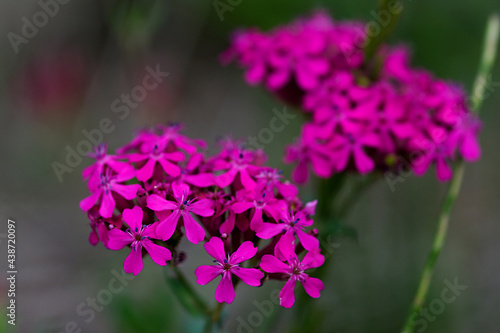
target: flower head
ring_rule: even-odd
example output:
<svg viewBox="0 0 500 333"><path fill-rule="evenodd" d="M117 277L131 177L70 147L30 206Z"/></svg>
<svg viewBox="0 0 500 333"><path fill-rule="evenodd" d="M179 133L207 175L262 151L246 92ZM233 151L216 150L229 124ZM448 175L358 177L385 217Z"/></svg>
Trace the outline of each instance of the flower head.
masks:
<svg viewBox="0 0 500 333"><path fill-rule="evenodd" d="M295 144L289 145L286 150L285 163L296 163L292 179L299 183L306 183L310 171L322 178L330 178L333 173L354 172L362 174L400 169L401 162L416 154L414 142L422 137L432 136L434 131L445 131L450 140L446 147L446 160L451 162L457 159L458 153L468 161L477 160L481 154L477 138L481 127L479 119L472 114L463 91L458 85L434 77L429 71L412 67L408 47L381 45L372 59L365 59L362 46L366 42L363 22L335 21L325 12L317 12L309 17L305 17L267 32L258 32L258 38L267 43L251 43L252 54L259 54L257 62L254 57L247 57L246 48L241 48L242 41L253 41L256 29L242 30L232 40L231 53L248 75L258 68L258 80L253 80L252 84L261 83L275 96L311 115L303 126L301 133ZM439 180L449 180L451 174L442 158L428 158L429 165L436 164ZM413 170L416 175L428 168L415 166ZM439 148L439 154L443 155L443 149Z"/></svg>
<svg viewBox="0 0 500 333"><path fill-rule="evenodd" d="M306 291L311 297L316 298L320 297L320 292L324 289L324 285L322 281L316 278L310 277L305 271L309 269L318 267L322 265L324 261L324 256L320 254L320 249L318 248L307 253L301 262L295 252L294 237L288 236L283 236L279 246L279 254L271 255L263 255L260 266L265 272L272 273L282 273L287 281L279 294L280 305L289 309L295 302L294 289L297 282L301 283Z"/></svg>
<svg viewBox="0 0 500 333"><path fill-rule="evenodd" d="M154 262L163 267L170 259L175 267L187 257L178 247L184 238L194 244L204 243L205 249L216 260L214 265L198 267L195 272L199 284L206 284L216 278L222 276L214 298L219 302L231 303L235 297L234 283L240 280L251 286L260 286L265 275L257 266L265 254L274 253L281 256L282 251L277 248L284 238L297 236L303 247L297 250L298 255L304 248L314 252L320 247L315 232L307 229L312 226L316 202L303 203L298 196L298 189L277 170L263 165L267 157L263 151L253 151L243 148L239 140L224 140L221 144L221 151L214 156L207 156L200 150L205 146L204 142L187 138L179 133L180 125L171 124L167 126L157 126L149 130L141 130L132 141L121 148L119 155L109 155L105 146L98 146L92 156L97 160L88 170L90 176L86 178L91 195L80 203L82 210L86 211L90 221L91 231L89 238L91 244L96 245L100 240L106 248L113 250L130 249L123 265L125 272L136 275L143 269L143 257L149 255ZM268 279L276 279L272 274L268 274Z"/></svg>
<svg viewBox="0 0 500 333"><path fill-rule="evenodd" d="M125 246L130 245L131 250L130 254L126 257L124 264L124 271L136 275L143 269L142 252L143 248L146 251L154 262L161 266L165 266L167 261L172 259L171 252L167 249L154 243L152 239L156 237L153 225L143 225L143 211L138 205L131 209L125 209L123 213L123 220L129 227L125 232L117 228L111 230L108 234L109 238L108 243L108 247L112 250L120 250Z"/></svg>
<svg viewBox="0 0 500 333"><path fill-rule="evenodd" d="M225 252L223 241L217 237L213 237L205 245L205 249L209 255L215 258L216 265L209 265L200 266L194 271L197 278L197 283L201 285L207 284L218 276L222 276L221 280L215 292L215 299L220 303L232 303L234 299L235 295L232 279L232 275L234 275L250 286L259 286L264 275L260 270L253 268L244 268L240 266L241 263L254 257L257 252L258 248L253 245L250 241L243 242L236 251L230 255Z"/></svg>
<svg viewBox="0 0 500 333"><path fill-rule="evenodd" d="M172 187L174 201L167 200L155 194L148 197L147 202L147 207L154 211L167 212L168 216L160 221L157 227L157 234L161 239L166 240L172 236L176 229L179 219L182 217L187 238L190 242L197 244L205 238L205 232L201 226L193 219L192 213L202 216L208 216L213 215L214 211L211 207L213 202L208 199L197 200L196 198L189 198L191 192L188 186L183 184L179 185L173 182Z"/></svg>

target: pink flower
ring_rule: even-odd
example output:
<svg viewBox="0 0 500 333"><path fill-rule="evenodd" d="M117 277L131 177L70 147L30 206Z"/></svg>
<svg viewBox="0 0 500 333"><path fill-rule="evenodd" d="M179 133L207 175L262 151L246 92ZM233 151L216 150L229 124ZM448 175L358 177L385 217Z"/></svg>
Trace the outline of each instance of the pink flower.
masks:
<svg viewBox="0 0 500 333"><path fill-rule="evenodd" d="M204 285L210 282L218 276L222 276L221 280L215 292L215 299L220 303L232 303L235 297L235 293L232 281L233 273L245 283L251 286L259 286L264 275L259 269L251 268L244 268L240 267L241 263L255 256L258 250L250 241L243 242L235 252L230 255L226 255L223 241L217 237L212 237L209 242L205 243L205 249L209 255L215 258L216 265L205 265L197 267L195 271L198 285Z"/></svg>
<svg viewBox="0 0 500 333"><path fill-rule="evenodd" d="M279 244L279 255L264 255L261 260L260 266L266 273L282 273L288 279L283 288L279 293L280 305L286 308L290 308L295 303L294 289L296 285L297 281L301 282L307 294L314 298L320 297L320 292L324 289L324 285L322 281L316 278L311 277L303 271L321 266L324 262L324 256L320 254L320 249L318 248L307 253L301 262L295 252L294 241L294 237L290 236L283 236ZM282 257L288 262L286 263L277 257Z"/></svg>
<svg viewBox="0 0 500 333"><path fill-rule="evenodd" d="M161 266L165 266L167 261L172 259L171 252L164 247L155 244L150 238L155 238L154 225L142 225L143 215L143 211L138 205L132 209L125 209L123 212L123 220L128 224L129 228L125 232L117 228L110 230L108 234L109 238L108 243L108 247L112 250L119 250L128 245L131 245L131 252L126 258L124 264L124 272L136 275L143 269L142 250L144 248L154 262Z"/></svg>
<svg viewBox="0 0 500 333"><path fill-rule="evenodd" d="M295 79L299 87L306 90L316 88L319 83L319 77L324 74L329 70L329 61L321 54L326 46L324 33L315 31L309 27L298 33L287 29L280 30L275 34L269 52L269 64L272 69L267 81L268 88L275 90L284 86L293 79Z"/></svg>
<svg viewBox="0 0 500 333"><path fill-rule="evenodd" d="M386 58L384 63L384 67L382 73L390 77L395 78L400 81L406 82L410 82L413 78L414 75L413 70L410 66L410 50L403 46L399 46L401 47L396 47L389 51Z"/></svg>
<svg viewBox="0 0 500 333"><path fill-rule="evenodd" d="M306 92L303 102L304 109L313 113L314 122L318 124L328 122L332 123L332 130L339 128L346 131L351 131L360 127L359 120L360 116L356 106L372 97L370 89L358 86L355 81L354 75L347 71L339 71L326 78L325 78L321 86L315 89Z"/></svg>
<svg viewBox="0 0 500 333"><path fill-rule="evenodd" d="M256 184L251 175L251 173L258 169L252 164L255 158L255 153L250 151L239 149L229 152L229 161L222 159L215 159L213 163L214 165L214 171L226 170L225 172L215 177L215 181L218 186L223 187L230 185L234 181L236 176L239 175L239 179L242 185L249 191L255 189ZM221 155L225 155L224 151Z"/></svg>
<svg viewBox="0 0 500 333"><path fill-rule="evenodd" d="M443 131L437 131L433 138L429 138L421 136L412 140L410 144L420 155L412 161L412 166L416 175L423 175L432 163L436 163L436 175L438 180L443 182L451 179L453 175L452 169L448 164L452 160L455 148L455 142L447 138L447 134Z"/></svg>
<svg viewBox="0 0 500 333"><path fill-rule="evenodd" d="M224 63L228 63L237 57L239 63L247 69L245 73L245 79L248 84L255 85L261 82L265 77L267 73L267 64L269 48L271 41L269 37L262 33L254 29L253 30L238 32L233 35L233 39L234 43L231 48L221 55L221 61Z"/></svg>
<svg viewBox="0 0 500 333"><path fill-rule="evenodd" d="M478 140L478 136L481 129L481 121L477 117L472 114L464 114L457 123L456 127L453 130L450 135L450 139L458 146L460 153L465 160L470 162L475 161L479 159L481 155L481 149Z"/></svg>
<svg viewBox="0 0 500 333"><path fill-rule="evenodd" d="M286 147L285 163L295 163L292 179L299 184L308 181L309 167L315 175L322 178L330 178L334 172L356 171L361 174L373 172L384 172L394 167L393 161L406 158L412 154L412 143L422 136L431 137L435 131L446 131L449 138L448 151L446 160L453 161L457 159L456 148L465 160L474 161L480 157L480 147L477 138L481 127L467 120L472 113L463 89L456 84L436 78L429 71L412 67L410 63L410 53L407 48L399 46L394 47L384 44L378 49L371 62L366 62L363 47L366 41L365 23L355 21L335 21L324 11L297 20L264 33L253 30L240 31L228 51L226 60L236 59L248 74L252 72L252 84L263 82L268 90L278 98L295 107L301 107L310 114L302 128L301 134L296 143ZM441 180L448 178L447 164L440 158L430 158L430 164L436 164ZM227 186L234 178L235 170L227 173L228 177ZM243 186L248 190L254 188L252 184ZM428 169L419 167L415 173ZM260 44L254 40L267 41Z"/></svg>
<svg viewBox="0 0 500 333"><path fill-rule="evenodd" d="M102 218L99 214L95 209L88 210L88 217L90 221L90 225L92 229L91 233L89 235L89 243L94 246L98 244L99 240L102 242L105 247L107 247L108 237L109 230L108 225L116 228L121 228L122 224L121 216L111 218L107 219Z"/></svg>
<svg viewBox="0 0 500 333"><path fill-rule="evenodd" d="M381 152L388 153L394 153L399 143L399 146L408 138L414 134L414 130L413 126L406 115L405 104L399 99L396 90L388 84L380 83L372 88L370 99L362 106L372 115L369 119L368 131L378 134L380 141L379 148Z"/></svg>
<svg viewBox="0 0 500 333"><path fill-rule="evenodd" d="M373 160L366 153L365 148L370 147L378 147L380 143L378 136L373 133L361 133L363 132L355 134L348 133L344 135L340 134L334 136L329 144L332 152L332 159L334 162L336 171L340 172L345 170L351 157L353 158L355 167L362 175L374 170L375 164Z"/></svg>
<svg viewBox="0 0 500 333"><path fill-rule="evenodd" d="M286 198L292 197L296 197L298 195L298 191L297 187L289 182L281 182L282 172L276 169L268 168L263 168L255 177L260 185L265 187L266 190L272 191L276 188L279 194Z"/></svg>
<svg viewBox="0 0 500 333"><path fill-rule="evenodd" d="M193 154L187 163L187 165L182 169L180 174L174 181L179 184L186 183L198 187L207 187L215 185L215 179L214 175L210 172L202 172L198 170L203 162L203 155L199 153Z"/></svg>
<svg viewBox="0 0 500 333"><path fill-rule="evenodd" d="M261 227L256 233L257 237L264 239L269 239L283 232L286 235L297 236L303 247L307 250L311 251L319 248L319 243L318 239L304 231L304 228L312 226L313 221L303 210L296 213L290 211L277 223L263 223Z"/></svg>
<svg viewBox="0 0 500 333"><path fill-rule="evenodd" d="M238 201L232 204L232 209L236 214L240 214L250 209L253 209L254 213L250 222L250 229L255 231L259 230L263 222L263 212L265 212L276 220L279 220L284 213L286 204L282 200L278 200L272 196L272 192L266 191L262 191L246 192L242 190L245 196L245 201Z"/></svg>
<svg viewBox="0 0 500 333"><path fill-rule="evenodd" d="M177 149L181 149L190 154L194 154L198 148L206 148L206 143L202 140L193 140L186 137L180 134L180 131L182 128L181 124L177 123L171 123L167 126L161 125L156 126L155 130L160 133L161 137L165 140L167 147L171 146Z"/></svg>
<svg viewBox="0 0 500 333"><path fill-rule="evenodd" d="M116 204L113 193L122 197L127 200L135 199L137 192L141 187L141 186L137 184L128 185L120 184L133 178L134 174L134 169L127 169L118 174L112 174L109 168L105 174L101 173L100 178L95 177L95 178L89 180L88 187L93 194L80 202L80 208L84 211L89 211L99 200L99 214L105 218L110 218L113 214Z"/></svg>
<svg viewBox="0 0 500 333"><path fill-rule="evenodd" d="M179 219L182 218L187 237L190 242L197 244L205 238L205 231L201 225L193 218L192 213L201 216L210 216L214 214L212 207L212 201L208 199L196 200L198 198L188 199L191 192L188 186L183 184L172 183L173 196L175 201L167 200L155 194L151 195L147 198L147 207L152 210L158 212L168 211L168 216L160 221L156 229L157 235L164 240L168 240L176 230Z"/></svg>
<svg viewBox="0 0 500 333"><path fill-rule="evenodd" d="M119 157L115 155L107 155L107 145L103 144L100 144L94 148L94 152L87 155L97 160L95 163L87 167L83 170L82 175L83 179L87 179L93 176L98 176L103 173L106 167L111 168L114 172L119 173L125 169L133 167L126 162L118 161Z"/></svg>
<svg viewBox="0 0 500 333"><path fill-rule="evenodd" d="M333 163L330 156L330 153L325 145L320 143L322 134L318 127L311 124L305 124L302 129L302 135L295 144L289 145L286 150L285 158L284 159L286 163L297 161L297 165L294 169L292 175L292 180L300 184L307 182L309 175L309 164L312 169L319 177L326 178L330 177L333 172Z"/></svg>
<svg viewBox="0 0 500 333"><path fill-rule="evenodd" d="M132 162L138 162L147 161L136 173L137 180L146 181L153 177L153 174L155 170L155 166L159 163L164 171L169 175L175 177L179 176L181 171L180 167L172 162L184 161L184 154L178 151L172 152L166 152L165 150L168 142L164 139L157 139L159 140L154 140L144 143L141 147L141 153L137 153L129 155L129 160Z"/></svg>

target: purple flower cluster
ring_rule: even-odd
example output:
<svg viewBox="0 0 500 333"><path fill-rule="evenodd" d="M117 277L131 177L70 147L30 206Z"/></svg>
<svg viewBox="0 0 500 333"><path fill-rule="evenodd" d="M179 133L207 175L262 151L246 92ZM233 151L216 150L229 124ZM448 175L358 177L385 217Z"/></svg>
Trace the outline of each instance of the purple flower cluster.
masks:
<svg viewBox="0 0 500 333"><path fill-rule="evenodd" d="M285 159L287 163L297 163L292 179L300 184L307 181L310 167L318 177L329 178L332 174L347 171L353 171L365 174L374 171L401 170L402 166L408 165L417 175L423 175L432 164L436 166L437 178L441 181L450 180L452 173L449 163L461 157L467 161L477 160L480 156L478 137L481 126L479 119L470 111L464 91L456 85L436 78L428 71L411 67L409 53L406 48L383 45L371 61L366 60L363 51L363 44L367 41L363 22L335 22L325 12L319 12L306 19L301 19L268 32L251 29L235 32L230 47L220 58L226 63L234 60L245 69L245 79L250 85L264 84L269 91L286 102L302 108L311 117L303 126L299 139L287 148Z"/></svg>
<svg viewBox="0 0 500 333"><path fill-rule="evenodd" d="M206 145L203 141L190 139L179 133L180 125L169 125L141 131L130 143L117 150L117 155L109 155L105 145L97 146L92 156L96 162L82 171L91 195L80 202L80 208L88 214L92 230L89 239L92 246L100 242L108 249L119 250L127 247L130 251L124 262L124 271L136 275L143 269L143 257L147 254L158 265L165 266L169 260L176 266L186 257L177 249L184 235L193 244L204 242L205 251L215 259L213 265L199 266L195 272L198 284L204 285L221 275L215 295L217 302L232 303L235 295L233 283L241 281L251 286L260 286L267 272L267 278L287 281L280 295L281 305L290 308L294 302L294 287L297 281L301 282L309 295L316 298L324 287L320 280L309 276L305 271L323 265L324 257L320 252L316 229L311 229L316 202L304 203L299 199L297 187L284 180L277 170L262 165L266 158L264 152L245 150L237 141L225 140L218 155L207 157L203 151ZM297 256L306 253L301 262Z"/></svg>

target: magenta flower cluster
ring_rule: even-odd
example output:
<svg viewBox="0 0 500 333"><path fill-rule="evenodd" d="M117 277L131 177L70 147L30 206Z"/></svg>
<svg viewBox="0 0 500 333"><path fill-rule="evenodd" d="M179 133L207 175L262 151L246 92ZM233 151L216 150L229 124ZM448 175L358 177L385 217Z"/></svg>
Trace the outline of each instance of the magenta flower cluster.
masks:
<svg viewBox="0 0 500 333"><path fill-rule="evenodd" d="M254 28L235 32L230 47L220 58L226 63L236 60L239 65L245 69L245 80L252 85L263 84L270 92L286 102L303 109L311 117L303 126L299 139L287 148L285 162L297 164L293 174L293 180L299 183L307 182L310 168L319 177L327 178L336 173L352 171L364 174L376 171L396 171L408 166L417 175L423 175L432 164L436 166L437 177L441 182L452 178L450 163L460 157L471 162L481 157L478 136L481 126L479 119L471 113L465 92L455 84L436 78L427 70L410 67L409 53L406 48L383 45L372 59L366 61L363 47L368 40L363 22L335 22L325 12L318 12L310 17L296 21L268 32L262 32Z"/></svg>
<svg viewBox="0 0 500 333"><path fill-rule="evenodd" d="M80 208L88 214L92 230L88 239L93 246L99 243L112 250L128 249L129 253L124 262L124 271L136 275L143 269L143 256L149 256L157 265L165 266L170 260L174 266L184 260L185 254L179 250L180 241L185 238L194 245L204 242L205 251L214 258L213 265L202 265L195 270L198 284L204 285L221 276L214 298L219 302L231 303L235 296L234 286L241 281L249 286L259 286L267 279L286 281L279 296L282 307L291 307L294 302L294 286L300 281L308 295L317 298L324 287L320 280L309 276L305 271L323 265L324 257L320 252L316 229L311 229L316 202L304 203L299 199L297 187L284 180L277 170L262 165L266 158L264 152L245 150L238 142L227 140L222 143L220 152L214 156L206 157L203 151L206 145L203 141L190 139L180 134L180 125L169 125L141 131L131 142L118 150L116 155L108 154L106 146L97 146L92 156L96 162L82 171L91 195L80 202Z"/></svg>

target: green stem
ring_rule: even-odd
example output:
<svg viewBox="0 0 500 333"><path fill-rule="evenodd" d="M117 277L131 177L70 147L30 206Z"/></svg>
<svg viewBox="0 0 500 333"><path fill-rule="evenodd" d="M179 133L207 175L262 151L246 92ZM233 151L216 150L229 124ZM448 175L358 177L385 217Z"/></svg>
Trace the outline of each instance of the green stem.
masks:
<svg viewBox="0 0 500 333"><path fill-rule="evenodd" d="M205 317L206 319L206 323L204 328L204 332L208 333L221 331L221 316L224 304L219 303L212 309L208 306L204 299L200 296L192 286L179 268L174 265L169 265L174 275L174 276L165 273L167 282L178 299L183 306L192 316Z"/></svg>
<svg viewBox="0 0 500 333"><path fill-rule="evenodd" d="M206 333L213 332L213 330L220 322L222 312L224 305L224 303L217 303L217 304L212 312L210 316L210 322L208 322L207 328L208 328L209 325L211 329L206 329Z"/></svg>
<svg viewBox="0 0 500 333"><path fill-rule="evenodd" d="M360 179L357 175L350 180L355 182L351 187L346 174L339 174L333 178L322 181L320 185L320 194L318 200L318 205L322 204L318 208L318 219L319 223L322 227L320 234L321 239L331 240L331 236L337 236L344 233L345 228L342 224L343 220L349 212L352 207L362 193L372 185L380 177L372 175L364 177ZM327 313L326 309L318 309L314 304L309 301L309 297L305 292L301 292L295 305L296 309L296 325L292 328L294 332L301 332L307 329L309 331L318 331ZM325 263L314 271L313 276L320 279L325 278L329 270L329 265L333 260L331 255L325 258Z"/></svg>
<svg viewBox="0 0 500 333"><path fill-rule="evenodd" d="M441 211L437 223L437 230L434 239L432 249L427 259L419 284L417 291L412 304L410 313L407 319L405 326L402 331L404 333L412 333L414 329L414 320L419 314L427 295L437 260L442 250L446 237L449 225L450 217L454 204L459 194L465 169L465 165L462 159L457 164L454 171L454 176L445 197ZM484 94L486 86L486 79L492 70L496 55L498 38L500 29L500 21L498 15L493 15L489 20L486 32L483 51L477 77L474 84L473 91L473 97L471 101L472 110L477 113L484 100Z"/></svg>
<svg viewBox="0 0 500 333"><path fill-rule="evenodd" d="M177 266L173 265L169 265L170 269L174 274L174 278L166 273L166 279L172 290L178 299L188 312L194 315L204 315L209 316L211 312L207 304L203 298L195 291L187 279L182 272Z"/></svg>
<svg viewBox="0 0 500 333"><path fill-rule="evenodd" d="M379 0L378 10L380 14L383 12L390 18L387 24L379 25L380 29L378 33L373 36L368 36L364 49L365 58L368 61L373 57L380 46L390 35L394 29L403 10L403 6L400 0Z"/></svg>
<svg viewBox="0 0 500 333"><path fill-rule="evenodd" d="M488 84L488 78L492 70L495 61L500 29L500 18L498 14L494 14L489 19L484 42L484 47L477 76L474 85L472 92L471 104L472 108L475 112L479 112L480 109L484 100L485 90Z"/></svg>
<svg viewBox="0 0 500 333"><path fill-rule="evenodd" d="M419 313L425 301L429 289L436 262L442 250L446 236L449 224L450 216L452 209L460 190L464 172L464 164L461 160L454 170L454 177L451 183L442 208L438 221L438 225L432 248L421 276L420 281L411 309L410 314L407 320L406 325L402 332L407 333L413 332L414 319Z"/></svg>

